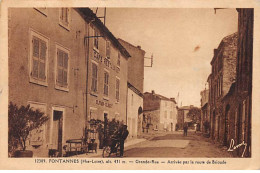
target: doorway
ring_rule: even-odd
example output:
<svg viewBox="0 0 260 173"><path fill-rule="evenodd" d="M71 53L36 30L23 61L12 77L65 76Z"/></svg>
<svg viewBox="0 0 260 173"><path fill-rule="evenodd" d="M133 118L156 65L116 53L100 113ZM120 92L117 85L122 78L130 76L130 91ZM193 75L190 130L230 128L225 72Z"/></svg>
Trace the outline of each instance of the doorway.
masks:
<svg viewBox="0 0 260 173"><path fill-rule="evenodd" d="M229 112L230 106L228 105L226 106L225 115L225 122L224 137L224 141L223 142L224 146L227 146L228 144L228 139L229 135L228 137L229 131Z"/></svg>
<svg viewBox="0 0 260 173"><path fill-rule="evenodd" d="M61 157L62 155L62 143L63 127L63 111L54 110L53 113L53 143L54 148L57 149L58 153L58 157Z"/></svg>

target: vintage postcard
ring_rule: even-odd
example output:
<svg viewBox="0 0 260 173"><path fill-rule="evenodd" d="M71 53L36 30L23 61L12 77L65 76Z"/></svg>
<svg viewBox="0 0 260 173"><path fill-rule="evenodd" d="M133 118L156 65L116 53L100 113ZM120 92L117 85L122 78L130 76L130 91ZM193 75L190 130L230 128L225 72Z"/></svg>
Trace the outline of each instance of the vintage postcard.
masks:
<svg viewBox="0 0 260 173"><path fill-rule="evenodd" d="M145 169L149 170L166 169L260 169L260 137L258 132L260 123L259 108L260 82L258 78L260 70L260 1L239 2L165 1L32 1L3 0L1 4L0 99L0 131L1 135L0 150L0 169Z"/></svg>

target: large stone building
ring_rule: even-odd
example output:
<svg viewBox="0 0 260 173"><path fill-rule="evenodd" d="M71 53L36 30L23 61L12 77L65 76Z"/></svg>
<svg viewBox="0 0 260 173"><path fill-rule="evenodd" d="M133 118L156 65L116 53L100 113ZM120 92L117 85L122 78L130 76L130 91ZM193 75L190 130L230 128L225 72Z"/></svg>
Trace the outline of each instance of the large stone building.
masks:
<svg viewBox="0 0 260 173"><path fill-rule="evenodd" d="M210 88L210 106L211 112L210 110L211 122L211 138L220 141L224 141L223 134L222 136L224 130L223 123L225 120L223 116L223 107L221 102L223 97L227 94L233 82L235 82L236 76L236 66L237 44L237 37L239 36L235 33L230 35L223 38L217 49L214 49L214 54L213 58L211 62L212 67L212 71L210 80L211 80L209 88Z"/></svg>
<svg viewBox="0 0 260 173"><path fill-rule="evenodd" d="M147 92L144 93L144 108L143 129L147 128L150 129L163 131L174 131L177 123L177 109L176 102L174 98L168 98L161 95L157 94L153 91L151 93Z"/></svg>
<svg viewBox="0 0 260 173"><path fill-rule="evenodd" d="M138 46L135 46L121 39L119 39L119 41L129 53L131 57L128 61L128 82L127 87L128 85L127 94L127 124L129 132L129 135L128 140L134 138L136 138L139 133L140 135L142 131L143 111L143 94L144 72L144 59L145 51L140 48L142 47Z"/></svg>
<svg viewBox="0 0 260 173"><path fill-rule="evenodd" d="M49 121L41 128L32 132L28 141L27 148L34 151L34 156L47 156L49 148L58 150L58 155L62 157L63 147L68 139L90 138L90 136L86 131L89 126L89 119L95 119L106 120L114 118L126 123L127 74L127 61L130 55L101 21L89 8L10 8L8 16L9 40L9 101L19 105L17 106L30 104L33 108L42 110L49 117Z"/></svg>
<svg viewBox="0 0 260 173"><path fill-rule="evenodd" d="M224 130L223 136L224 136L223 144L229 147L233 143L234 145L243 144L243 147L239 147L238 149L231 151L234 156L239 157L251 157L251 126L252 120L251 116L252 102L252 73L253 39L253 31L254 9L237 9L238 13L238 37L237 52L238 52L236 57L237 61L236 70L236 82L233 83L227 95L223 100L223 109L224 107L223 116L225 117L225 121L223 122Z"/></svg>
<svg viewBox="0 0 260 173"><path fill-rule="evenodd" d="M86 119L85 119L87 128L91 128L88 123L92 119L104 121L104 128L106 128L109 120L115 119L125 124L127 121L126 117L127 103L127 95L128 59L130 55L103 23L93 12L90 8L79 8L78 11L86 21L85 27L86 29L85 37L86 47L86 56L87 60L86 65L88 75L86 79L87 86L86 87L86 102L87 106L86 113ZM97 138L97 134L92 134L93 130L86 134L89 138Z"/></svg>
<svg viewBox="0 0 260 173"><path fill-rule="evenodd" d="M48 156L48 149L57 149L60 157L62 154L62 148L67 139L76 138L82 138L85 125L85 111L86 106L84 100L86 100L84 95L86 86L85 78L87 72L85 66L86 61L84 44L85 22L79 13L75 9L61 8L9 8L9 20L8 24L9 32L8 48L9 54L9 101L19 105L17 106L30 104L33 108L42 110L50 119L38 132L34 131L30 134L30 138L27 142L27 148L34 151L34 156Z"/></svg>

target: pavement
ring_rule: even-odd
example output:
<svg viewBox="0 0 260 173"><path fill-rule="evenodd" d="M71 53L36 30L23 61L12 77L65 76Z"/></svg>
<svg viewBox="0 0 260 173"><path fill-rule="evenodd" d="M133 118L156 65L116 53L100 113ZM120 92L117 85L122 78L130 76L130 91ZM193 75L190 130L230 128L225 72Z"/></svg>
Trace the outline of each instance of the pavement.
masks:
<svg viewBox="0 0 260 173"><path fill-rule="evenodd" d="M131 146L139 144L148 140L144 138L135 138L133 139L126 140L125 144L124 145L124 151L128 151L126 150L130 149ZM103 149L97 149L97 153L93 152L86 153L72 156L70 157L85 158L89 158L102 157Z"/></svg>

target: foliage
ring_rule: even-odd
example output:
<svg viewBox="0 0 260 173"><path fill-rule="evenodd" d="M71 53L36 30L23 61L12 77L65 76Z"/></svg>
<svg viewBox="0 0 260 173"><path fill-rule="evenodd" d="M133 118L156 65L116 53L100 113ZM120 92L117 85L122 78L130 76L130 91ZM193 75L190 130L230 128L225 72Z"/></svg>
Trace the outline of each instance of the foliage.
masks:
<svg viewBox="0 0 260 173"><path fill-rule="evenodd" d="M31 131L38 128L44 124L48 119L48 117L38 110L33 110L30 106L30 105L25 106L21 106L19 107L11 102L10 103L8 109L8 133L9 137L8 138L8 142L9 152L21 146L23 150L26 150L26 141Z"/></svg>
<svg viewBox="0 0 260 173"><path fill-rule="evenodd" d="M89 133L90 132L94 129L99 133L99 136L105 136L109 138L110 137L119 129L120 123L118 120L114 119L113 118L110 122L108 119L106 126L108 127L106 127L106 131L104 131L105 127L105 122L101 120L95 119L91 119L89 122L91 129L88 129Z"/></svg>
<svg viewBox="0 0 260 173"><path fill-rule="evenodd" d="M201 109L197 108L198 107L194 107L190 109L187 115L187 117L189 117L192 121L192 123L196 123L200 122L201 118Z"/></svg>

